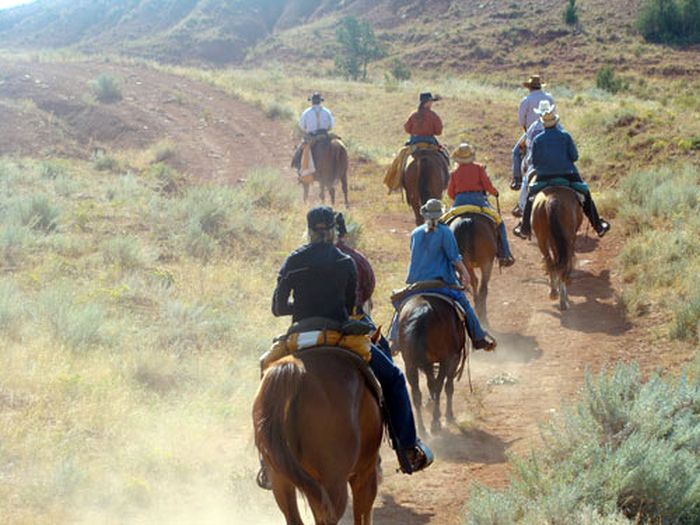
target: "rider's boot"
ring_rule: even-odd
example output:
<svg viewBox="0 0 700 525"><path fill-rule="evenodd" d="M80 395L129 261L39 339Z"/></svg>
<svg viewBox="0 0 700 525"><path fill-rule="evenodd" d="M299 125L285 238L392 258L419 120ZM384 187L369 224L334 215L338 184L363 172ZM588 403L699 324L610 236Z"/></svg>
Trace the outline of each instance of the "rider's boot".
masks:
<svg viewBox="0 0 700 525"><path fill-rule="evenodd" d="M531 215L533 204L534 199L528 198L524 209L522 219L520 223L513 229L513 233L517 236L521 238L526 240L530 238L531 234Z"/></svg>
<svg viewBox="0 0 700 525"><path fill-rule="evenodd" d="M598 236L602 238L610 229L610 224L599 216L596 206L589 191L584 196L584 200L583 209L584 213L587 217Z"/></svg>
<svg viewBox="0 0 700 525"><path fill-rule="evenodd" d="M459 296L451 296L458 301L465 313L465 326L467 334L471 341L474 348L478 350L492 351L496 349L497 343L495 339L483 329L476 314L464 293L460 293Z"/></svg>
<svg viewBox="0 0 700 525"><path fill-rule="evenodd" d="M498 250L497 255L500 267L510 267L516 262L510 251L505 224L502 220L498 228Z"/></svg>

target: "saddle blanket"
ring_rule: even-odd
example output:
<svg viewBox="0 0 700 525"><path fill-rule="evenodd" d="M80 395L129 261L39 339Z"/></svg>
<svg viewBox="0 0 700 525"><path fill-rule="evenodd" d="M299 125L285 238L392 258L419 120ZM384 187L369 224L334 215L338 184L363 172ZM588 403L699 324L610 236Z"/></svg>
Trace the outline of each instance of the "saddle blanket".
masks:
<svg viewBox="0 0 700 525"><path fill-rule="evenodd" d="M303 178L313 176L316 170L315 163L313 158L312 149L312 144L308 142L303 145L300 167L299 172L299 176Z"/></svg>
<svg viewBox="0 0 700 525"><path fill-rule="evenodd" d="M533 195L549 187L556 186L567 187L581 194L586 194L590 192L588 184L584 182L575 182L562 177L561 178L557 177L549 180L539 181L535 178L529 185L529 194Z"/></svg>
<svg viewBox="0 0 700 525"><path fill-rule="evenodd" d="M486 217L495 223L496 226L500 226L502 219L500 215L494 210L490 208L472 205L465 205L461 206L458 206L449 210L441 217L440 221L448 225L457 218L467 214L479 214Z"/></svg>

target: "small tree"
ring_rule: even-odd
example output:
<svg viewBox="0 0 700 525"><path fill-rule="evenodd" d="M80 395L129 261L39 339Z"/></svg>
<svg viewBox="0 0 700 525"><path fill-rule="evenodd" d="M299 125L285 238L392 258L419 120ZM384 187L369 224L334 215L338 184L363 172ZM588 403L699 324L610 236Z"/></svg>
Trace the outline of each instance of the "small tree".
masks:
<svg viewBox="0 0 700 525"><path fill-rule="evenodd" d="M337 69L348 78L355 80L367 78L368 63L382 57L383 52L369 23L352 16L345 16L341 21L336 33L336 39L340 47L340 52L335 61Z"/></svg>
<svg viewBox="0 0 700 525"><path fill-rule="evenodd" d="M607 91L613 94L625 89L628 87L627 82L622 78L616 75L612 67L608 65L609 66L604 66L598 70L596 77L596 86L600 89Z"/></svg>
<svg viewBox="0 0 700 525"><path fill-rule="evenodd" d="M405 81L410 80L411 76L411 72L409 68L401 61L398 59L396 59L392 62L390 71L392 76L398 81Z"/></svg>
<svg viewBox="0 0 700 525"><path fill-rule="evenodd" d="M572 26L578 24L578 8L576 4L576 0L568 0L568 3L564 13L564 20L566 24Z"/></svg>

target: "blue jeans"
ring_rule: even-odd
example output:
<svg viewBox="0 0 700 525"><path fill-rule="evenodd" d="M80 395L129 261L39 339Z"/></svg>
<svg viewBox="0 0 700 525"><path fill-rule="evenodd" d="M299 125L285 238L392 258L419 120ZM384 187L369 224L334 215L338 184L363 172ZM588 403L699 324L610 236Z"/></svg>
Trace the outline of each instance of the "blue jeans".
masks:
<svg viewBox="0 0 700 525"><path fill-rule="evenodd" d="M460 290L444 287L446 288L434 288L422 290L418 290L407 296L418 295L425 293L432 293L444 295L452 299L459 304L465 311L467 330L470 339L475 342L485 338L486 334L481 326L479 321L464 292ZM398 317L396 314L390 330L390 339L394 341L398 339ZM398 308L400 305L394 303L394 308Z"/></svg>
<svg viewBox="0 0 700 525"><path fill-rule="evenodd" d="M513 179L517 180L521 179L522 175L522 155L520 147L520 143L526 138L526 134L523 134L519 139L516 144L512 151L512 169Z"/></svg>
<svg viewBox="0 0 700 525"><path fill-rule="evenodd" d="M394 448L398 451L414 447L417 442L417 437L414 419L404 376L402 372L385 353L373 345L371 351L371 359L369 365L379 382L382 388L389 420L389 425Z"/></svg>
<svg viewBox="0 0 700 525"><path fill-rule="evenodd" d="M468 205L492 208L483 192L464 192L456 195L453 207ZM508 242L507 233L504 221L503 220L499 226L500 242L500 257L512 257L512 253Z"/></svg>

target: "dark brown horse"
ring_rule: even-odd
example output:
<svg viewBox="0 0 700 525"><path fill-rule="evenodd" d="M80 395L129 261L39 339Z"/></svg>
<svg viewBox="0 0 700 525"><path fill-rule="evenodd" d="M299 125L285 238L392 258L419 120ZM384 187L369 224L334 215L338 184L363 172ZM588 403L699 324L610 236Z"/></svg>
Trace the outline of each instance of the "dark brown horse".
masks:
<svg viewBox="0 0 700 525"><path fill-rule="evenodd" d="M427 379L428 388L433 405L433 416L431 427L433 434L441 429L440 395L444 386L447 397L446 418L448 422L454 421L453 404L454 382L464 363L466 337L463 323L450 303L438 297L417 295L412 297L402 306L399 316L398 344L406 367L406 376L411 388L413 401L420 432L426 433L421 412L422 404L422 396L419 384L419 370L423 371Z"/></svg>
<svg viewBox="0 0 700 525"><path fill-rule="evenodd" d="M349 165L347 150L339 139L323 137L316 140L311 147L316 170L312 179L320 184L320 200L325 203L325 195L327 189L332 203L335 206L336 184L340 181L346 207L349 206L347 177ZM304 193L304 202L308 201L309 190L312 182L302 182Z"/></svg>
<svg viewBox="0 0 700 525"><path fill-rule="evenodd" d="M418 150L407 167L402 181L406 194L407 200L414 212L416 225L422 225L424 221L420 213L420 207L432 198L441 199L446 186L445 173L445 162L440 158L441 154L433 150Z"/></svg>
<svg viewBox="0 0 700 525"><path fill-rule="evenodd" d="M453 221L450 226L456 238L459 249L470 276L471 285L474 295L475 308L477 315L483 324L488 325L487 308L488 285L491 277L498 248L498 241L496 229L492 220L478 213L476 214L468 214ZM481 282L476 274L476 268L481 270Z"/></svg>
<svg viewBox="0 0 700 525"><path fill-rule="evenodd" d="M576 234L582 222L583 216L577 193L571 189L563 187L551 187L545 189L536 196L532 213L532 226L537 239L538 245L544 259L545 267L550 279L550 299L559 298L559 307L561 311L569 309L568 292L567 288L574 265Z"/></svg>
<svg viewBox="0 0 700 525"><path fill-rule="evenodd" d="M289 525L303 524L297 506L296 489L305 495L317 524L328 525L339 523L348 501L347 486L349 482L353 496L354 524L371 525L373 504L377 493L379 450L383 433L380 408L364 377L350 357L335 348L318 348L284 358L271 366L265 374L255 399L253 413L256 445L269 471L275 498Z"/></svg>

